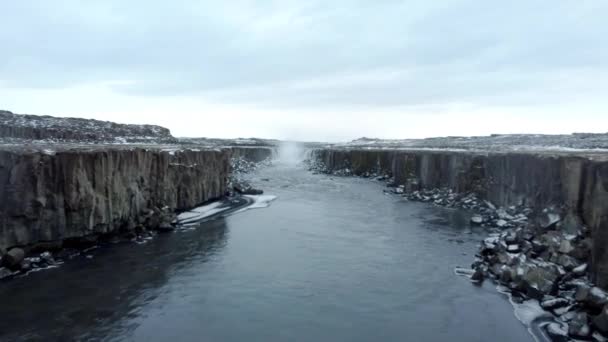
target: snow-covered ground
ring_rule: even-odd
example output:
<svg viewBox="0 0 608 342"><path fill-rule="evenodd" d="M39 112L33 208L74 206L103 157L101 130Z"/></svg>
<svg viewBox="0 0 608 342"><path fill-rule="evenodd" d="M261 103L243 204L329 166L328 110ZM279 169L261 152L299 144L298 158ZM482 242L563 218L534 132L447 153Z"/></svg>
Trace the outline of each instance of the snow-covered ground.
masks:
<svg viewBox="0 0 608 342"><path fill-rule="evenodd" d="M168 129L159 126L147 125L136 125L118 124L113 122L88 119L15 114L7 111L0 111L0 138L7 143L17 143L21 140L36 141L46 143L69 142L119 144L142 143L164 144L177 142Z"/></svg>
<svg viewBox="0 0 608 342"><path fill-rule="evenodd" d="M475 150L520 151L553 151L570 152L587 151L608 152L608 134L576 133L568 135L513 134L469 137L442 137L422 139L410 139L396 140L361 138L344 144L331 144L332 147L382 149L417 149L440 150L454 150L458 151Z"/></svg>

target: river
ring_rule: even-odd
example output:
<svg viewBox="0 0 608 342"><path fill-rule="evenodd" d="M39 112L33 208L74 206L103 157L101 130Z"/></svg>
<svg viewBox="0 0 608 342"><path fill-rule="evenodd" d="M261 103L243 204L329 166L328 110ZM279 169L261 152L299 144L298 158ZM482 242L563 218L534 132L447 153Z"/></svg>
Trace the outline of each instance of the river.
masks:
<svg viewBox="0 0 608 342"><path fill-rule="evenodd" d="M526 327L514 317L512 304L489 283L481 287L472 285L467 278L455 275L454 267L470 265L484 231L468 228L468 221L461 212L406 201L400 197L383 194L384 184L366 179L314 175L299 167L276 165L250 175L256 185L278 198L268 208L252 209L202 223L194 228L161 235L143 244L124 243L98 248L57 268L0 283L0 341L66 340L97 341L485 341L533 341Z"/></svg>

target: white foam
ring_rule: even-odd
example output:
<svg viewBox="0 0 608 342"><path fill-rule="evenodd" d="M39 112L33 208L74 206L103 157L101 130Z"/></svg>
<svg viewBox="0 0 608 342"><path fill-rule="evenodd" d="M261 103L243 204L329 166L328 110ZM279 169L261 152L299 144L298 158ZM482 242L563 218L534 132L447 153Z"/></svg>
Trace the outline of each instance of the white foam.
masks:
<svg viewBox="0 0 608 342"><path fill-rule="evenodd" d="M513 307L516 318L526 326L530 334L537 342L545 339L538 336L535 332L533 324L535 321L537 323L543 319L548 322L554 321L553 315L543 309L538 301L533 299L527 300L520 303L513 300L513 296L508 288L499 284L497 287L498 292L502 293L508 296L509 300Z"/></svg>
<svg viewBox="0 0 608 342"><path fill-rule="evenodd" d="M244 197L251 199L253 202L252 204L244 208L237 211L237 213L245 211L250 209L265 208L269 207L271 203L272 202L277 199L277 196L271 195L245 195Z"/></svg>
<svg viewBox="0 0 608 342"><path fill-rule="evenodd" d="M553 317L539 305L538 301L534 300L527 300L522 303L518 304L514 304L515 312L515 316L525 325L529 327L537 319L545 317L549 319Z"/></svg>
<svg viewBox="0 0 608 342"><path fill-rule="evenodd" d="M231 209L228 207L221 207L223 203L221 202L215 202L210 204L196 208L186 212L184 212L178 215L177 220L178 222L187 221L198 221L226 210Z"/></svg>
<svg viewBox="0 0 608 342"><path fill-rule="evenodd" d="M216 202L196 208L186 212L181 213L177 218L177 223L179 223L182 229L186 229L192 226L196 226L199 221L211 216L231 209L231 207L222 202ZM271 202L275 200L278 196L268 195L244 195L244 197L252 201L248 206L234 212L235 213L240 213L250 209L263 208L269 207Z"/></svg>

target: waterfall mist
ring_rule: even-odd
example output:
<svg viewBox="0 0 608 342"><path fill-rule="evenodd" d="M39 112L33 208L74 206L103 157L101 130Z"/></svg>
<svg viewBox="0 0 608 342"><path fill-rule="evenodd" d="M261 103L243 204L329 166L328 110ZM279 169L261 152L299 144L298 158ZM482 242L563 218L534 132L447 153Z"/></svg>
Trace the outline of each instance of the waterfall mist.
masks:
<svg viewBox="0 0 608 342"><path fill-rule="evenodd" d="M294 166L302 162L305 158L305 150L302 144L295 142L286 141L281 143L279 147L277 159L278 163L286 165Z"/></svg>

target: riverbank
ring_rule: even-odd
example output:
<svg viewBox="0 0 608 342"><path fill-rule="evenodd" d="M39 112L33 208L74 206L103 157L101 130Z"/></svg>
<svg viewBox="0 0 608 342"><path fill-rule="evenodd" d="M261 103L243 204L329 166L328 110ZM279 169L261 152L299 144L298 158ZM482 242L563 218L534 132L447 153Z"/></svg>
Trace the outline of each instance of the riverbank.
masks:
<svg viewBox="0 0 608 342"><path fill-rule="evenodd" d="M233 185L229 181L233 174L245 171L272 156L273 151L265 147L184 148L178 145L112 145L52 144L45 143L26 146L0 145L0 182L1 186L0 213L2 224L0 235L1 278L54 266L64 260L98 244L116 240L143 241L158 233L176 229L178 213L227 196L228 202L239 196L232 193ZM246 163L233 171L232 166L237 162Z"/></svg>
<svg viewBox="0 0 608 342"><path fill-rule="evenodd" d="M557 338L591 338L594 332L608 333L608 311L606 295L602 289L607 283L605 247L608 209L606 180L608 176L608 158L604 152L581 151L577 152L534 151L522 152L488 152L480 151L332 148L313 150L310 155L312 171L342 175L353 175L386 179L393 188L392 192L412 200L432 203L441 206L463 208L472 211L471 224L488 228L490 236L483 241L478 260L473 263L472 279L479 282L486 278L491 278L511 289L515 297L536 299L563 324L547 326Z"/></svg>

